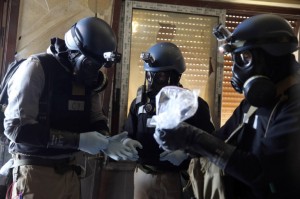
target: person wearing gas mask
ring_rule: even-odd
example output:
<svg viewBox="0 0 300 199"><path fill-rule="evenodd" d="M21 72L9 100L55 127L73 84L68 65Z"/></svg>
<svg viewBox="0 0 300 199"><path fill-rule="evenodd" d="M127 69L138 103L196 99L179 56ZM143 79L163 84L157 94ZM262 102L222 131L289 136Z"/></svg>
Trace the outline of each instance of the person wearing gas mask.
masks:
<svg viewBox="0 0 300 199"><path fill-rule="evenodd" d="M298 169L300 165L299 150L300 141L299 137L300 129L300 90L299 65L293 54L298 48L298 41L289 22L279 16L271 14L263 14L248 18L236 27L232 33L220 26L215 29L215 34L220 40L225 40L225 44L220 48L226 53L230 53L233 59L232 78L232 86L238 93L243 93L245 97L229 119L222 127L211 134L202 129L183 122L173 129L156 129L155 136L156 141L166 150L183 150L206 157L225 172L224 182L226 198L233 199L265 199L269 198L284 199L299 198L299 173Z"/></svg>
<svg viewBox="0 0 300 199"><path fill-rule="evenodd" d="M80 199L80 168L75 165L75 154L80 151L95 155L102 152L115 160L131 159L137 156L120 141L128 135L124 133L109 137L109 129L107 123L107 119L103 114L100 98L100 91L104 90L106 78L99 69L103 66L107 67L119 61L121 55L116 52L117 45L115 36L110 26L104 20L94 17L88 17L80 20L67 31L63 40L59 38L53 38L47 52L47 62L42 62L34 54L22 63L8 84L8 94L9 102L5 111L5 134L10 140L9 150L13 157L14 166L13 171L13 184L8 194L13 198L42 198L61 199L65 198Z"/></svg>
<svg viewBox="0 0 300 199"><path fill-rule="evenodd" d="M181 176L188 179L187 169L191 158L182 150L177 150L170 152L164 151L155 141L153 137L156 128L148 123L155 114L155 97L163 87L172 85L181 87L180 80L182 74L186 69L184 58L180 50L175 44L168 42L163 42L155 44L149 48L148 52L142 52L141 57L144 62L145 78L145 82L138 90L137 97L132 101L127 120L125 121L124 130L128 132L129 138L125 139L123 143L128 146L137 150L139 157L137 161L137 167L134 173L134 199L162 199L176 199L183 198ZM194 116L185 121L190 124L206 130L208 132L214 131L214 127L210 120L210 114L208 105L203 99L199 97L198 102L199 107ZM199 118L203 122L197 122Z"/></svg>

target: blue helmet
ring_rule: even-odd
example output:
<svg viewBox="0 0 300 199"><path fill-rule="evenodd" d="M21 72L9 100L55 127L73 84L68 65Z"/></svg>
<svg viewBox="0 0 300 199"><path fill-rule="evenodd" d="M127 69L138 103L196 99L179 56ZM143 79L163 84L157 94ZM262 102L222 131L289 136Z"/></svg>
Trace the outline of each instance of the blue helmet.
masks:
<svg viewBox="0 0 300 199"><path fill-rule="evenodd" d="M236 27L228 41L234 47L233 52L240 52L249 49L257 48L261 48L270 54L275 56L279 56L291 53L298 49L298 40L294 33L292 27L288 21L281 17L276 15L270 14L261 14L249 18L245 20L240 24Z"/></svg>
<svg viewBox="0 0 300 199"><path fill-rule="evenodd" d="M174 71L178 74L182 74L186 69L184 58L180 50L175 44L168 42L161 42L163 43L158 43L149 48L148 52L141 53L141 57L144 61L144 70L150 72L170 71Z"/></svg>
<svg viewBox="0 0 300 199"><path fill-rule="evenodd" d="M92 59L98 64L102 64L107 61L104 53L108 53L116 51L117 45L117 41L114 33L111 27L104 20L94 17L88 17L80 20L72 26L70 30L65 34L65 41L68 49L73 50L77 50L81 52L85 56Z"/></svg>

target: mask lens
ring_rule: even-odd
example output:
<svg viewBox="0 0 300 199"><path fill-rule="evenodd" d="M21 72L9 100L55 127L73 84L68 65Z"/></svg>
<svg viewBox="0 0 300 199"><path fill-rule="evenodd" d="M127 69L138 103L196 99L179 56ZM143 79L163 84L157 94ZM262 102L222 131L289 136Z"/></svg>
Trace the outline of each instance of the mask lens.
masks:
<svg viewBox="0 0 300 199"><path fill-rule="evenodd" d="M232 56L237 65L241 67L246 67L251 65L253 60L253 57L251 52L249 51L241 51L243 52L236 53L235 52Z"/></svg>
<svg viewBox="0 0 300 199"><path fill-rule="evenodd" d="M168 72L146 72L146 77L147 81L151 84L162 85L167 85L169 81L169 78L170 76Z"/></svg>

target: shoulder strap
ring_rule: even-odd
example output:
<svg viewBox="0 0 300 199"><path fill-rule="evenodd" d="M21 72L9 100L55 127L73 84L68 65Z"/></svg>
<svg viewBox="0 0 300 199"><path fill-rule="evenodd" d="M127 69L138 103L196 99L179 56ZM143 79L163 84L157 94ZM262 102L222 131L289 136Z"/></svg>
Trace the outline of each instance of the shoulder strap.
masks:
<svg viewBox="0 0 300 199"><path fill-rule="evenodd" d="M270 115L268 121L264 136L266 138L268 130L274 115L279 105L280 104L285 101L289 98L285 93L286 90L294 85L299 84L300 84L300 74L299 76L300 70L294 75L292 75L283 80L278 86L277 91L278 95L280 95L280 98L272 110Z"/></svg>
<svg viewBox="0 0 300 199"><path fill-rule="evenodd" d="M40 53L40 54L33 55L39 59L44 71L45 77L45 83L42 95L39 102L39 112L38 119L40 123L42 123L48 127L50 126L50 122L49 117L51 108L51 104L50 102L52 95L52 85L53 79L52 81L53 71L53 65L55 65L60 64L52 54L44 53Z"/></svg>
<svg viewBox="0 0 300 199"><path fill-rule="evenodd" d="M226 144L239 130L243 127L246 122L247 124L249 119L257 109L257 107L251 106L250 105L248 112L245 114L244 115L242 123L240 124L239 125L230 135L225 141Z"/></svg>
<svg viewBox="0 0 300 199"><path fill-rule="evenodd" d="M277 108L279 105L280 104L288 99L289 98L285 95L282 95L280 99L276 104L272 110L270 114L266 128L264 135L265 139L266 138L268 130L269 130L269 127L270 125L276 110L277 110Z"/></svg>

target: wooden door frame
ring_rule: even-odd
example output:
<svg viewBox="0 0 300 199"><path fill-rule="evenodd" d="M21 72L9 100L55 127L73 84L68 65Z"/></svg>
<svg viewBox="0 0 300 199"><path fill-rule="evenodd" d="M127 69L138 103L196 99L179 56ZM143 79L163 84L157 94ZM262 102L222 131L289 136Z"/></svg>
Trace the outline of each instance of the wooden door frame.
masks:
<svg viewBox="0 0 300 199"><path fill-rule="evenodd" d="M17 32L19 15L20 1L21 0L5 0L0 2L0 11L1 9L2 13L0 16L0 23L1 27L0 38L1 42L0 43L2 50L1 52L0 50L0 75L1 79L3 78L4 74L9 63L11 63L14 59L15 54L16 50Z"/></svg>

